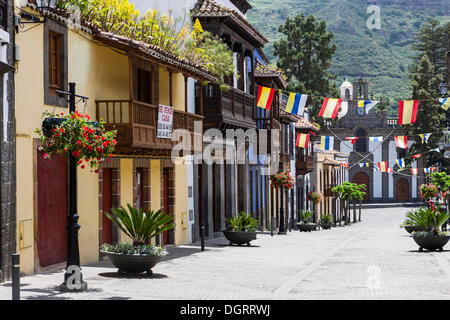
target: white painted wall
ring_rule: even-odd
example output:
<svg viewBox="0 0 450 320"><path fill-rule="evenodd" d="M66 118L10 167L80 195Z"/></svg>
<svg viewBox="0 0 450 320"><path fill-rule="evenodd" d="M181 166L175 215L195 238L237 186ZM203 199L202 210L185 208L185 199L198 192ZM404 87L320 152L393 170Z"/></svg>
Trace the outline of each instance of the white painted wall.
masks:
<svg viewBox="0 0 450 320"><path fill-rule="evenodd" d="M378 171L373 173L373 198L381 198L382 196L382 173ZM383 142L375 142L369 141L369 152L373 153L374 155L374 164L376 167L378 162L382 161L382 148L381 143ZM378 147L377 151L375 149Z"/></svg>
<svg viewBox="0 0 450 320"><path fill-rule="evenodd" d="M8 137L8 124L9 115L8 92L8 81L9 77L7 73L2 76L3 80L3 141L7 141ZM0 58L2 62L8 64L7 52L10 41L9 33L5 31L0 29Z"/></svg>
<svg viewBox="0 0 450 320"><path fill-rule="evenodd" d="M389 141L389 147L388 152L389 150L388 160L388 164L389 168L394 168L395 164L396 164L397 154L395 141ZM390 198L394 198L394 191L393 174L388 174L388 185L389 189L388 196Z"/></svg>

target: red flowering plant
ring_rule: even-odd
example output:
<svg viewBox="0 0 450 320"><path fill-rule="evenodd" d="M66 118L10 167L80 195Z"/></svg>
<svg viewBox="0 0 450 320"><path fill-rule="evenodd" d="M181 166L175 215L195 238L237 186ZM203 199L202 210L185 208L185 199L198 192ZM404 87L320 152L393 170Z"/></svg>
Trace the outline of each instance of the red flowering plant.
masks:
<svg viewBox="0 0 450 320"><path fill-rule="evenodd" d="M294 178L290 175L290 171L285 171L287 172L282 172L274 175L270 178L271 180L272 187L276 189L284 188L287 189L291 189L293 188L295 183Z"/></svg>
<svg viewBox="0 0 450 320"><path fill-rule="evenodd" d="M41 149L44 153L44 158L51 159L53 155L60 154L69 159L71 154L77 158L77 163L83 170L85 167L84 161L92 168L97 168L100 161L108 160L108 163L117 144L116 137L116 131L106 131L104 127L104 122L89 122L90 118L89 115L82 114L77 111L67 114L62 113L58 114L51 112L44 112L43 115L44 120L42 129L36 129L36 133L40 135L40 139L42 143ZM95 170L96 174L99 171Z"/></svg>
<svg viewBox="0 0 450 320"><path fill-rule="evenodd" d="M321 198L321 194L319 192L315 191L312 191L308 193L307 198L308 201L312 201L313 203L318 204L320 202Z"/></svg>
<svg viewBox="0 0 450 320"><path fill-rule="evenodd" d="M423 184L419 186L420 193L422 198L426 200L429 200L437 196L439 193L438 187L436 185L429 183L427 184Z"/></svg>

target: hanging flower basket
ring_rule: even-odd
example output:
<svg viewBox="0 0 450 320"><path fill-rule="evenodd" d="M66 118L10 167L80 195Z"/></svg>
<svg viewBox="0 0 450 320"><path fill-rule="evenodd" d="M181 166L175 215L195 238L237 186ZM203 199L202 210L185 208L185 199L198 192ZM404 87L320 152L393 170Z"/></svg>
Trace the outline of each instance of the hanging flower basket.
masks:
<svg viewBox="0 0 450 320"><path fill-rule="evenodd" d="M312 201L313 203L317 204L319 203L321 199L321 195L320 193L315 191L312 191L308 193L307 198L308 201Z"/></svg>
<svg viewBox="0 0 450 320"><path fill-rule="evenodd" d="M289 170L285 172L279 173L274 175L270 178L271 180L272 187L276 189L284 188L287 189L292 189L294 186L295 182L293 177L291 176Z"/></svg>
<svg viewBox="0 0 450 320"><path fill-rule="evenodd" d="M435 185L430 183L428 184L423 184L419 186L420 192L422 198L427 200L432 199L438 195L439 191L438 192L438 187Z"/></svg>
<svg viewBox="0 0 450 320"><path fill-rule="evenodd" d="M89 115L85 115L76 111L69 114L44 112L43 117L42 129L36 129L35 133L39 134L42 145L41 149L44 153L44 158L51 159L53 155L60 154L69 159L72 154L77 160L77 164L84 170L85 166L84 161L90 165L90 167L96 169L100 161L108 160L108 163L117 144L116 137L116 131L106 131L102 122L89 122L90 118Z"/></svg>

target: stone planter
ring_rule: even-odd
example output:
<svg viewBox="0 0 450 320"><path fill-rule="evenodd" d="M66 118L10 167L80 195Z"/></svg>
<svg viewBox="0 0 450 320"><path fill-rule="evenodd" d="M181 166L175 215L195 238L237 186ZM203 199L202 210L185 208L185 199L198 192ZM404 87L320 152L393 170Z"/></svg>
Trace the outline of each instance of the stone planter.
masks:
<svg viewBox="0 0 450 320"><path fill-rule="evenodd" d="M243 244L247 244L247 246L250 246L251 241L256 239L256 232L235 231L223 231L225 237L230 243L230 245L236 244L240 246Z"/></svg>
<svg viewBox="0 0 450 320"><path fill-rule="evenodd" d="M330 229L331 229L332 225L332 222L327 222L329 223L322 223L320 224L321 228L325 230Z"/></svg>
<svg viewBox="0 0 450 320"><path fill-rule="evenodd" d="M149 275L152 275L153 273L151 269L161 260L161 256L147 255L130 255L117 253L113 253L104 251L99 251L106 255L110 259L112 263L118 270L118 274L122 275L126 273L133 273L135 274L145 272Z"/></svg>
<svg viewBox="0 0 450 320"><path fill-rule="evenodd" d="M297 223L297 227L298 227L300 232L311 232L311 231L316 229L316 225L314 224L309 224L311 223L306 224L302 223Z"/></svg>
<svg viewBox="0 0 450 320"><path fill-rule="evenodd" d="M425 228L421 226L409 225L405 225L404 227L407 232L411 234L413 233L411 232L418 231L427 231L426 228Z"/></svg>
<svg viewBox="0 0 450 320"><path fill-rule="evenodd" d="M443 247L447 244L450 238L450 236L432 236L434 235L426 236L415 236L413 235L414 240L419 246L419 251L423 251L423 248L428 249L426 250L432 251L436 250L443 251Z"/></svg>

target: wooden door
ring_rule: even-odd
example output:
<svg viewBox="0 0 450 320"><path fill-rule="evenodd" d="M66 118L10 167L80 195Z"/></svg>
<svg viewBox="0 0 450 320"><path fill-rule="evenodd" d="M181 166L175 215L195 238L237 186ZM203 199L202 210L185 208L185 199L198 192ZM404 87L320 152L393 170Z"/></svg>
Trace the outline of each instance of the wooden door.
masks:
<svg viewBox="0 0 450 320"><path fill-rule="evenodd" d="M397 180L396 187L396 200L402 202L410 201L409 200L409 182L404 178L399 178L401 179Z"/></svg>
<svg viewBox="0 0 450 320"><path fill-rule="evenodd" d="M106 243L111 244L112 242L112 224L111 220L107 217L105 213L111 213L112 203L112 169L110 168L103 169L102 184L102 206L103 210L102 219L102 243Z"/></svg>
<svg viewBox="0 0 450 320"><path fill-rule="evenodd" d="M163 209L165 214L170 214L169 201L169 168L164 168L163 171ZM163 243L168 245L169 241L169 236L168 231L164 231L163 234Z"/></svg>
<svg viewBox="0 0 450 320"><path fill-rule="evenodd" d="M365 194L364 196L364 200L362 201L366 202L369 201L370 197L370 190L369 177L366 173L362 172L358 172L353 178L353 183L360 184L365 184L366 186Z"/></svg>
<svg viewBox="0 0 450 320"><path fill-rule="evenodd" d="M51 162L43 158L43 152L38 151L37 161L38 203L38 213L37 248L40 266L44 267L66 261L67 245L67 236L66 229L68 209L68 171L67 160L62 156L53 156Z"/></svg>

